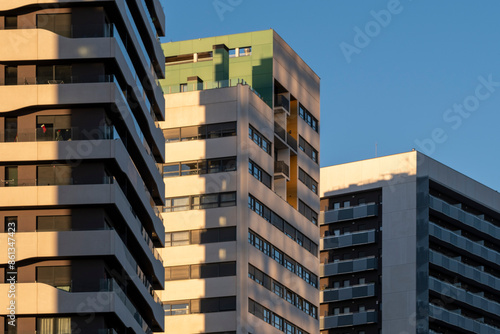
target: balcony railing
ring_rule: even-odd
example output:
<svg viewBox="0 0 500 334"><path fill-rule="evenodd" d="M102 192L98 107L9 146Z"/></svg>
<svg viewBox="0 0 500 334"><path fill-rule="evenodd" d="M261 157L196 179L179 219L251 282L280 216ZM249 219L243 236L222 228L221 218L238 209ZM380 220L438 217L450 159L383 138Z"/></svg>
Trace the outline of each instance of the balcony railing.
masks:
<svg viewBox="0 0 500 334"><path fill-rule="evenodd" d="M288 99L283 95L276 95L275 98L275 102L274 106L275 110L281 108L284 109L288 114L290 110L290 103Z"/></svg>
<svg viewBox="0 0 500 334"><path fill-rule="evenodd" d="M288 179L289 177L289 166L283 161L275 161L274 169L274 173L276 177L276 174L284 174Z"/></svg>
<svg viewBox="0 0 500 334"><path fill-rule="evenodd" d="M200 82L184 84L180 84L165 86L162 87L165 94L169 94L186 92L206 90L222 88L233 87L237 86L238 84L247 85L258 97L262 99L262 96L249 85L245 80L241 79L229 79L227 80L214 81L204 82Z"/></svg>
<svg viewBox="0 0 500 334"><path fill-rule="evenodd" d="M0 179L0 187L7 187L30 186L43 186L66 185L70 185L109 184L114 184L114 178L107 176L103 177L101 181L82 181L76 180L71 177L66 177L56 176L51 178L25 178L20 179L16 178L8 179Z"/></svg>
<svg viewBox="0 0 500 334"><path fill-rule="evenodd" d="M103 127L97 127L93 129L84 129L79 127L53 128L46 127L42 128L18 129L7 129L4 131L0 131L0 142L38 142L61 141L88 140L111 140L119 138L117 133L114 130L114 126L105 126Z"/></svg>
<svg viewBox="0 0 500 334"><path fill-rule="evenodd" d="M275 134L285 142L286 142L289 147L296 151L297 151L297 140L290 135L290 134L286 132L287 131L276 122L274 124L274 130Z"/></svg>

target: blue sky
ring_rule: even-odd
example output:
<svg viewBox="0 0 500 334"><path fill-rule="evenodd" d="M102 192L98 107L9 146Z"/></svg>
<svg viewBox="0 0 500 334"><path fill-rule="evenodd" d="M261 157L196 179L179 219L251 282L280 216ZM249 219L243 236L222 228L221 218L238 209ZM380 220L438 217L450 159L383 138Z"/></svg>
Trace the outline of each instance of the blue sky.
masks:
<svg viewBox="0 0 500 334"><path fill-rule="evenodd" d="M496 145L500 143L500 21L498 16L500 5L498 0L336 0L290 0L286 1L266 0L200 0L182 1L162 0L167 15L167 35L161 42L175 41L274 28L321 78L321 167L375 157L408 151L414 148L496 190L500 190L499 166L500 162L500 151Z"/></svg>

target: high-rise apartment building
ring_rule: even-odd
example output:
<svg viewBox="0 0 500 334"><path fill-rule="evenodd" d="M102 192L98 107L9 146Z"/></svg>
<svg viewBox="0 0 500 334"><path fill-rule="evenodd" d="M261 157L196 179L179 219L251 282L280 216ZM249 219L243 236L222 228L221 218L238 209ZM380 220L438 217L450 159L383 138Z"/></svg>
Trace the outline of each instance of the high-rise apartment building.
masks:
<svg viewBox="0 0 500 334"><path fill-rule="evenodd" d="M416 151L329 167L321 168L321 203L320 228L321 232L320 325L321 333L382 333L386 334L417 333L445 334L450 333L500 333L500 195L495 191Z"/></svg>
<svg viewBox="0 0 500 334"><path fill-rule="evenodd" d="M162 252L165 260L165 291L160 295L164 305L166 333L317 333L319 297L318 223L319 203L319 78L273 30L163 44L166 58L166 79L163 83L166 102L166 121L161 123L166 140L166 163L163 172L166 189L166 204L164 212L166 247Z"/></svg>
<svg viewBox="0 0 500 334"><path fill-rule="evenodd" d="M0 333L147 333L164 330L164 313L155 289L161 290L165 284L163 263L155 247L163 247L165 234L158 206L164 206L165 189L158 165L164 163L165 145L162 132L154 123L165 119L165 100L157 79L164 78L165 61L158 37L165 34L165 16L159 0L65 1L3 0L0 6L0 233Z"/></svg>

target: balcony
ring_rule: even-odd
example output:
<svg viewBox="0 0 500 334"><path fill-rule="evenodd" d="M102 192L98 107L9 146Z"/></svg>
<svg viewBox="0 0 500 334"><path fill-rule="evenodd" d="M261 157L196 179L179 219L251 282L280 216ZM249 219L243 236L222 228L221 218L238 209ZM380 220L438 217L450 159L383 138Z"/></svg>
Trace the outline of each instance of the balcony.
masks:
<svg viewBox="0 0 500 334"><path fill-rule="evenodd" d="M275 141L275 145L277 149L290 148L294 151L295 155L297 154L297 140L290 135L289 133L276 122L274 124L274 128L275 136L279 138L281 140L278 142Z"/></svg>
<svg viewBox="0 0 500 334"><path fill-rule="evenodd" d="M373 310L370 310L365 312L353 313L334 315L326 316L320 318L320 330L327 329L343 327L352 326L363 325L367 324L376 323L378 318L377 311Z"/></svg>
<svg viewBox="0 0 500 334"><path fill-rule="evenodd" d="M489 325L482 322L476 319L470 318L460 314L443 308L430 303L429 308L429 320L436 320L441 321L447 324L468 332L479 334L489 334L493 333L497 334L500 333L500 328Z"/></svg>
<svg viewBox="0 0 500 334"><path fill-rule="evenodd" d="M258 97L262 99L261 95L248 84L245 80L241 79L230 79L226 80L215 81L199 82L183 84L178 84L163 86L162 88L165 94L173 94L186 92L199 91L231 87L235 87L239 84L248 86L251 91L255 93Z"/></svg>
<svg viewBox="0 0 500 334"><path fill-rule="evenodd" d="M117 317L126 327L130 327L134 333L145 333L144 329L135 318L120 296L118 291L70 292L64 291L43 283L16 283L16 316L23 315L43 314L56 316L61 313L61 309L65 314L74 315L90 314L81 310L88 310L105 315L113 312ZM7 297L8 295L9 284L0 284L0 315L6 316L8 310L7 308L10 301ZM88 303L93 300L102 301L97 304ZM165 322L161 319L161 325ZM91 307L96 304L98 307ZM125 296L126 300L129 298ZM30 332L33 334L37 332Z"/></svg>
<svg viewBox="0 0 500 334"><path fill-rule="evenodd" d="M288 99L283 95L276 95L275 98L274 109L274 113L279 113L283 112L289 115L290 113L290 103Z"/></svg>
<svg viewBox="0 0 500 334"><path fill-rule="evenodd" d="M320 213L319 221L321 225L343 221L347 220L358 219L376 216L378 215L378 205L375 203L370 203L352 207L335 209Z"/></svg>
<svg viewBox="0 0 500 334"><path fill-rule="evenodd" d="M358 285L342 288L330 289L326 289L320 292L320 295L319 299L320 303L339 302L337 301L345 300L371 297L375 296L375 283L371 283L369 284Z"/></svg>
<svg viewBox="0 0 500 334"><path fill-rule="evenodd" d="M274 164L274 178L276 179L280 179L284 178L288 180L289 180L289 166L283 161L275 161Z"/></svg>
<svg viewBox="0 0 500 334"><path fill-rule="evenodd" d="M351 260L347 260L334 262L322 264L320 266L320 276L330 276L342 274L358 272L370 270L376 270L378 267L378 263L377 258L373 257L367 257L365 258L360 258Z"/></svg>
<svg viewBox="0 0 500 334"><path fill-rule="evenodd" d="M368 231L364 231L341 235L342 236L330 236L320 239L320 249L324 250L337 249L341 248L346 247L356 246L375 242L376 234L376 230L370 230Z"/></svg>
<svg viewBox="0 0 500 334"><path fill-rule="evenodd" d="M113 126L107 126L103 127L98 127L94 129L86 129L79 127L69 127L60 129L50 128L35 128L19 129L15 130L7 129L4 131L0 131L0 143L19 142L40 142L63 141L94 140L111 140L119 138Z"/></svg>

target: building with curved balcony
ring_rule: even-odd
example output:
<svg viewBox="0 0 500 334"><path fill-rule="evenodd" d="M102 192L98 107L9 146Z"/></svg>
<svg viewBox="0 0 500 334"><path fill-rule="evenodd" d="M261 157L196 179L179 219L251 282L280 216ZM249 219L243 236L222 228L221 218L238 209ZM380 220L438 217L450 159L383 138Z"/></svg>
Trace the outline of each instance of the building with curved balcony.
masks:
<svg viewBox="0 0 500 334"><path fill-rule="evenodd" d="M165 183L166 203L163 215L165 223L166 245L162 252L165 263L165 290L160 297L164 305L166 333L277 333L312 334L318 332L318 284L319 266L318 255L319 229L317 219L319 211L318 181L319 175L319 78L275 31L262 31L163 44L166 58L166 80L162 81L166 102L166 121L161 123L166 140L166 162L163 173Z"/></svg>
<svg viewBox="0 0 500 334"><path fill-rule="evenodd" d="M320 218L321 240L320 246L321 260L320 333L325 334L336 333L375 334L425 333L438 334L461 333L500 333L500 196L498 192L416 151L321 168L321 211Z"/></svg>
<svg viewBox="0 0 500 334"><path fill-rule="evenodd" d="M0 163L0 333L147 333L164 331L164 313L158 293L165 285L163 261L158 251L166 242L161 210L165 202L165 187L160 171L166 155L163 133L156 123L165 120L165 100L159 80L165 78L165 60L158 37L165 35L165 14L159 0L59 1L12 0L0 2Z"/></svg>

